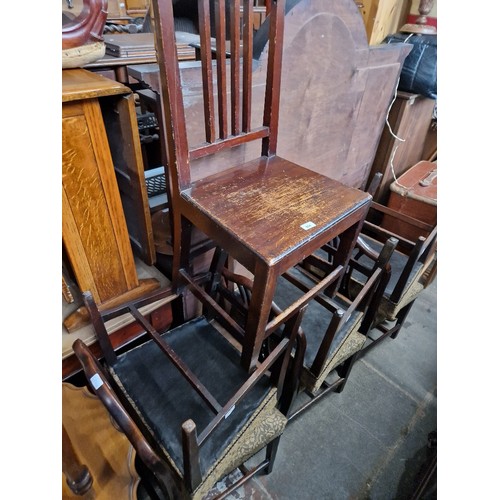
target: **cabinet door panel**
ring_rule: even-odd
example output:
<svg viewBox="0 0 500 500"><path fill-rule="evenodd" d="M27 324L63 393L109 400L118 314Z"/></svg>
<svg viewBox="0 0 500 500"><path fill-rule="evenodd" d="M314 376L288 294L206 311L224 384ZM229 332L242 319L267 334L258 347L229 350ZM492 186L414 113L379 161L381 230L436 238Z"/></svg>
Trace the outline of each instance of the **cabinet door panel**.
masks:
<svg viewBox="0 0 500 500"><path fill-rule="evenodd" d="M138 281L119 194L98 101L90 100L79 104L66 103L62 121L63 135L62 168L63 200L63 241L81 290L91 290L97 301L101 303L138 286Z"/></svg>

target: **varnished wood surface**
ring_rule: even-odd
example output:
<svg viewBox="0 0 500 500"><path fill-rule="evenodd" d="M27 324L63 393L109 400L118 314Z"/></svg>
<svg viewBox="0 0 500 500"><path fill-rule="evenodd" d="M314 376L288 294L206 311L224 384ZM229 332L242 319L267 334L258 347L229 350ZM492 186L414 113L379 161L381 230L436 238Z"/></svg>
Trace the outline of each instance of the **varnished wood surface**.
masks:
<svg viewBox="0 0 500 500"><path fill-rule="evenodd" d="M137 489L140 478L135 468L135 451L123 433L117 429L106 410L99 399L85 388L80 388L67 383L62 383L62 423L71 443L72 449L81 465L86 465L92 477L92 490L84 497L76 495L69 489L64 473L62 477L62 500L75 500L79 498L92 498L100 500L135 500L137 496Z"/></svg>
<svg viewBox="0 0 500 500"><path fill-rule="evenodd" d="M105 96L131 93L130 89L124 85L115 81L84 69L66 69L62 71L62 103L66 102Z"/></svg>
<svg viewBox="0 0 500 500"><path fill-rule="evenodd" d="M201 210L207 214L230 232L237 235L241 243L251 249L270 265L272 265L341 221L361 206L369 202L370 196L361 191L350 188L334 180L325 177L279 157L267 158L263 157L246 164L226 171L194 183L192 189L183 194L183 198L188 198ZM311 227L303 229L304 223Z"/></svg>
<svg viewBox="0 0 500 500"><path fill-rule="evenodd" d="M280 118L277 153L284 158L353 187L365 188L385 121L385 116L394 94L402 64L411 47L407 45L368 46L362 18L353 0L343 1L317 0L295 2L285 16L285 25L282 84L280 100ZM181 62L181 80L185 92L186 120L189 143L192 148L205 140L201 82L198 72L199 62ZM194 180L256 157L260 154L259 143L232 148L221 154L191 161L192 176ZM252 121L261 120L264 95L263 83L267 65L267 51L266 47L254 60L252 98ZM160 88L157 64L129 66L129 74L159 92Z"/></svg>
<svg viewBox="0 0 500 500"><path fill-rule="evenodd" d="M374 160L370 175L370 180L378 171L383 174L380 186L374 198L378 203L387 204L390 193L390 185L395 179L394 175L399 177L411 167L421 160L425 160L424 153L426 142L430 129L435 101L422 95L399 91L389 114L389 122L393 132L401 141L394 137L387 126L384 128Z"/></svg>
<svg viewBox="0 0 500 500"><path fill-rule="evenodd" d="M80 290L91 290L98 303L104 302L118 295L138 286L138 282L120 197L113 168L113 164L99 105L96 98L77 102L64 104L63 123L63 151L62 172L63 194L63 239L67 253L76 276Z"/></svg>

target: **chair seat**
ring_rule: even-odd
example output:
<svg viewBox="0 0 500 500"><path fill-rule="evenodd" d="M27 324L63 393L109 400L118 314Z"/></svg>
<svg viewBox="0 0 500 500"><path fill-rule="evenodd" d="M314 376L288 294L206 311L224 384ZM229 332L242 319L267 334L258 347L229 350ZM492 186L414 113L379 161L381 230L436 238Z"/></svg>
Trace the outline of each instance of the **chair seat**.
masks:
<svg viewBox="0 0 500 500"><path fill-rule="evenodd" d="M308 309L304 315L301 325L305 333L307 344L301 376L301 382L304 388L314 393L318 391L326 377L338 366L363 347L366 337L357 331L360 325L363 316L360 311L355 311L339 331L335 335L329 348L325 363L319 375L312 374L310 370L324 337L332 316L323 306L314 301L309 304ZM284 307L302 292L284 278L279 278L275 301L280 307ZM349 304L336 294L332 300L333 304L344 311L348 309ZM301 280L309 285L314 283L310 280L301 275ZM301 274L294 269L289 272L297 277Z"/></svg>
<svg viewBox="0 0 500 500"><path fill-rule="evenodd" d="M199 432L205 428L215 415L174 366L165 360L165 356L154 342L150 341L121 355L112 370L113 377L123 389L142 420L162 448L167 458L181 476L183 470L181 432L181 424L188 419L193 419ZM200 449L200 464L203 480L196 493L195 497L218 480L283 432L287 420L276 408L276 392L264 378L259 381L246 397L242 399L229 416L214 431ZM223 406L249 376L240 365L239 353L204 317L200 317L161 335Z"/></svg>
<svg viewBox="0 0 500 500"><path fill-rule="evenodd" d="M334 369L363 348L366 340L366 336L358 332L357 329L361 322L361 315L359 315L355 330L346 328L339 333L340 342L336 349L329 355L321 373L317 376L310 371L310 366L304 366L301 375L301 383L305 389L314 394L318 392L326 378Z"/></svg>
<svg viewBox="0 0 500 500"><path fill-rule="evenodd" d="M357 189L346 186L334 180L279 157L275 156L270 158L262 157L195 182L191 188L182 192L182 198L195 206L206 218L202 221L197 220L202 230L209 232L214 222L235 238L254 254L258 254L268 265L274 265L295 250L306 244L339 223L360 208L370 202L371 196Z"/></svg>
<svg viewBox="0 0 500 500"><path fill-rule="evenodd" d="M416 263L408 279L400 300L396 303L391 300L390 297L404 268L408 259L406 255L395 249L389 261L391 268L391 275L378 309L374 322L375 326L385 320L394 321L399 311L415 299L424 288L424 284L420 281L426 270L426 266L419 262ZM357 294L366 280L366 276L355 270L349 283L349 290L353 295ZM362 236L367 242L376 252L380 252L383 245L379 242L364 235ZM364 254L359 259L359 263L369 266L374 262Z"/></svg>

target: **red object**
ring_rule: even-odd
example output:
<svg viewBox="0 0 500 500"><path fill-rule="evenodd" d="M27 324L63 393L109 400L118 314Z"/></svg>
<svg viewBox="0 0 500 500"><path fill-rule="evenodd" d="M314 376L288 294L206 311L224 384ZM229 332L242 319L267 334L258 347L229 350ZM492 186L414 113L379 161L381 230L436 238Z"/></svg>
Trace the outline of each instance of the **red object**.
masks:
<svg viewBox="0 0 500 500"><path fill-rule="evenodd" d="M433 226L437 223L437 162L420 161L409 169L391 184L389 200L387 206L398 212ZM427 236L430 231L418 229L386 215L383 224L385 228L415 242L419 236Z"/></svg>
<svg viewBox="0 0 500 500"><path fill-rule="evenodd" d="M104 41L102 36L107 16L108 0L83 0L83 9L70 25L62 28L62 50L83 46L88 43L99 42Z"/></svg>
<svg viewBox="0 0 500 500"><path fill-rule="evenodd" d="M409 14L407 17L407 21L405 21L409 24L416 24L417 19L422 16L418 14ZM437 18L427 16L427 20L426 25L433 26L437 28Z"/></svg>

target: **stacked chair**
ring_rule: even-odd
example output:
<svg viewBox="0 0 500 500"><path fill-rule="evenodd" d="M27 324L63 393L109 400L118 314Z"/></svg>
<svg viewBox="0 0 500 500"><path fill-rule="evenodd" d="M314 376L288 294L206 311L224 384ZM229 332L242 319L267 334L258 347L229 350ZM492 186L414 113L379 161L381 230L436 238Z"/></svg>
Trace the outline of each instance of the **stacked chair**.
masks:
<svg viewBox="0 0 500 500"><path fill-rule="evenodd" d="M370 331L368 337L369 341L360 356L388 337L396 338L420 293L432 283L437 274L437 225L431 225L398 212L379 203L373 201L371 205L369 215L365 221L351 260L357 264L351 267L344 277L345 287L349 296L355 297L365 284L370 270L379 257L384 243L388 237L397 238L398 243L389 261L391 271L387 278L382 297L378 304L372 304ZM404 236L384 227L398 227L394 222L396 220L405 230ZM371 185L373 191L378 184L376 177ZM407 234L414 234L419 236L409 239ZM391 221L390 225L386 224L387 219Z"/></svg>
<svg viewBox="0 0 500 500"><path fill-rule="evenodd" d="M82 365L89 385L134 447L139 458L165 499L202 498L217 481L240 466L242 477L226 494L260 471L271 472L280 437L285 427L294 385L288 373L297 372L288 366L292 349L304 349L296 344L300 319L314 293L298 303L296 308L275 318L270 333L281 329L281 341L273 348L250 375L241 365L241 351L238 347L241 330L230 316L221 309L204 289L211 282L209 272L194 279L182 272L179 276L186 281L186 288L199 297L207 313L162 333L156 331L139 310L152 301L172 296L172 290L168 288L156 291L140 299L126 303L111 310L100 311L88 292L84 297L105 361L99 362L84 343L78 339L72 347ZM149 340L121 354L113 349L106 331L105 320L130 313L147 333ZM249 470L243 466L245 462L263 448L267 450L262 461Z"/></svg>
<svg viewBox="0 0 500 500"><path fill-rule="evenodd" d="M186 132L186 114L176 50L172 0L153 0L156 46L162 92L161 107L170 202L173 251L172 286L110 310L100 311L89 293L83 294L105 360L100 363L80 340L73 347L91 387L137 451L137 455L158 484L165 499L203 498L219 479L239 467L242 477L221 495L225 495L259 472L271 472L280 437L290 419L332 390L342 391L357 355L366 347L366 336L378 320L393 270L392 259L399 242L389 233L383 237L377 250L368 252L362 229L376 229L365 222L373 197L368 193L348 186L276 155L285 0L272 0L268 5L269 38L264 108L258 125L252 107L252 0L231 1L228 20L223 2L215 2L215 19L210 19L210 0L198 1L201 63L199 85L203 87L205 142L191 145ZM158 333L139 311L150 302L173 296L178 304L194 296L199 302L199 314L187 318L178 315L173 329ZM125 352L115 352L109 340L105 321L129 313L147 333L148 340ZM244 161L215 174L193 178L190 163L223 153L228 148L246 148L247 143L258 144L260 153L249 159L248 154L256 149L248 146ZM214 250L210 269L197 269L193 259L209 248ZM316 307L326 319L323 324L306 323L306 312ZM311 402L292 412L298 392L309 393ZM228 269L227 262L236 261L248 271L245 277ZM193 235L202 233L207 243L193 252ZM265 448L265 458L248 469L248 460ZM419 243L416 260L427 260L428 252ZM335 371L338 376L333 385L325 380ZM225 34L230 31L229 62ZM211 39L210 25L215 26L215 40ZM407 312L406 303L395 315ZM240 4L243 12L240 30Z"/></svg>
<svg viewBox="0 0 500 500"><path fill-rule="evenodd" d="M363 291L382 259L386 269L380 279L377 297L370 301L363 322L363 329L367 340L358 354L358 358L387 338L396 338L419 294L433 282L437 274L437 225L430 225L372 200L368 215L364 222L349 263L348 270L343 276L341 288L348 300L353 300ZM332 257L337 250L338 241L333 239L312 255L305 258L298 267L316 282L322 278L331 267ZM366 191L373 196L379 187L382 174L376 173ZM387 244L392 240L394 244L393 250L388 255ZM393 228L402 228L401 235ZM410 239L409 234L419 235Z"/></svg>
<svg viewBox="0 0 500 500"><path fill-rule="evenodd" d="M394 238L388 238L371 267L362 266L354 259L350 260L346 278L350 278L353 268L366 278L355 294L347 286L348 282L345 278L340 288L333 296L324 292L318 294L310 305L302 320L298 335L303 338L298 345L300 349L293 352L294 366L297 371L293 376L293 400L298 393L308 396L295 404L289 416L289 422L332 391L339 393L344 389L350 372L358 356L367 345L367 335L373 323L375 313L378 309L384 296L385 288L390 279L391 269L389 262L399 241ZM331 272L330 260L314 255L285 273L280 277L272 306L272 315L279 315L287 304L318 286L326 273ZM227 267L223 269L224 286L219 288L218 303L237 318L243 326L248 319L248 306L251 300L253 284L251 280L231 271ZM282 339L278 331L267 341L269 345L274 345ZM311 266L312 260L318 268ZM325 246L321 251L328 253Z"/></svg>
<svg viewBox="0 0 500 500"><path fill-rule="evenodd" d="M398 242L393 238L388 238L373 266L368 270L367 278L355 294L348 294L343 285L332 298L325 294L318 295L304 316L301 328L305 338L302 344L306 346L304 354L295 361L301 366L297 391L302 393L308 397L303 399L301 403L295 405L288 419L291 420L332 391L339 393L345 388L350 372L359 354L366 345L369 328L372 323L371 315L382 299L385 285L390 274L389 260ZM275 300L279 303L284 296L296 296L298 290L303 290L314 286L317 281L315 274L306 271L300 265L284 276Z"/></svg>

